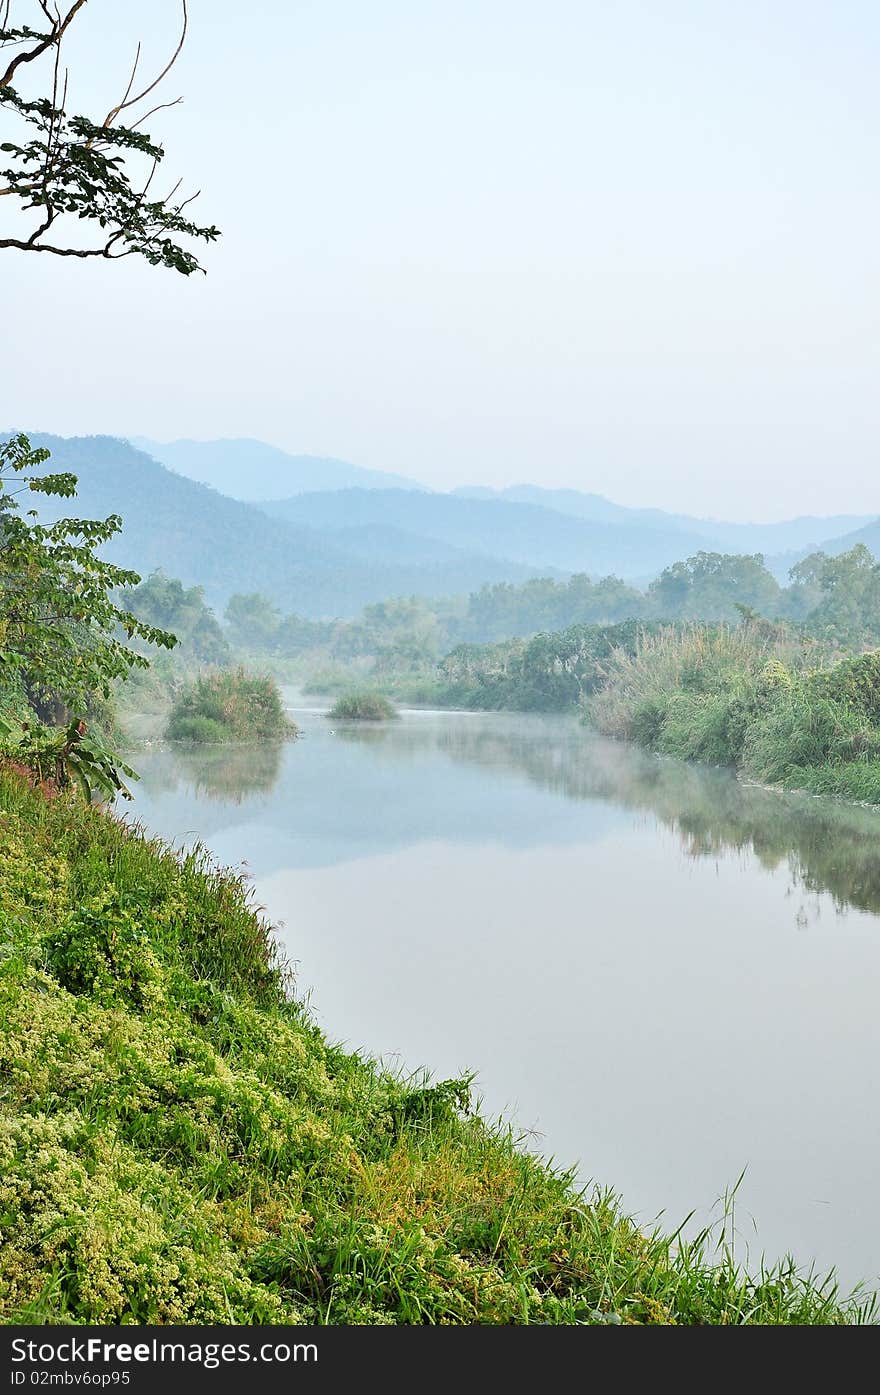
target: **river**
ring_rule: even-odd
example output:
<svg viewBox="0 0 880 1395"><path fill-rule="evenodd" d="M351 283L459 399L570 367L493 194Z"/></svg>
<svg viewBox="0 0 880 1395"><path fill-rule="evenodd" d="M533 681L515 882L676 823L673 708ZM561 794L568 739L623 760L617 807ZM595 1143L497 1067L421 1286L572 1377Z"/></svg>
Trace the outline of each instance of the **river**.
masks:
<svg viewBox="0 0 880 1395"><path fill-rule="evenodd" d="M133 818L177 843L202 840L225 865L245 866L296 970L297 986L329 1036L409 1071L425 1065L440 1078L474 1069L486 1113L512 1121L528 1146L617 1191L642 1225L674 1228L692 1211L690 1229L720 1215L718 1199L745 1170L734 1210L737 1253L754 1266L791 1250L800 1262L838 1270L843 1286L876 1281L880 1267L878 1067L880 1056L880 813L742 786L727 772L682 765L599 739L565 717L413 712L382 726L333 724L320 709L298 706L301 739L281 749L151 747L138 752Z"/></svg>

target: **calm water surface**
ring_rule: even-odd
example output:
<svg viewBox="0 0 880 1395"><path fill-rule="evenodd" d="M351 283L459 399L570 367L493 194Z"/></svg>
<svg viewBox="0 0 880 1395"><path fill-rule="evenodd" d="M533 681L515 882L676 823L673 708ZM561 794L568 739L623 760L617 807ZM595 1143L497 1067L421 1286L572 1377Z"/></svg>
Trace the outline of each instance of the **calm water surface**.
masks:
<svg viewBox="0 0 880 1395"><path fill-rule="evenodd" d="M671 763L595 738L566 718L415 712L381 728L335 724L315 709L294 708L303 739L280 750L152 748L139 752L134 812L149 828L181 843L201 839L227 864L247 864L319 1020L331 1037L411 1069L426 1065L439 1077L475 1068L485 1107L532 1133L531 1146L622 1192L626 1207L647 1225L659 1216L672 1228L693 1210L701 1222L745 1167L736 1215L739 1248L753 1263L792 1250L800 1261L838 1269L843 1283L876 1282L880 1270L878 1058L880 1043L880 814L741 786L726 773Z"/></svg>

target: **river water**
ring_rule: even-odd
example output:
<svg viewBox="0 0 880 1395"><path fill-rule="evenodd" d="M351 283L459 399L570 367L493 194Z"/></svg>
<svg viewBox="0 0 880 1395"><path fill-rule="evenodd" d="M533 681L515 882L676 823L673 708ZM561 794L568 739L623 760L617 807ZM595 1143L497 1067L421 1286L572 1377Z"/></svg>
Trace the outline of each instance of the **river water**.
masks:
<svg viewBox="0 0 880 1395"><path fill-rule="evenodd" d="M331 1037L409 1071L426 1065L439 1078L475 1070L486 1113L512 1120L530 1147L577 1169L580 1179L613 1187L642 1225L674 1228L692 1211L694 1226L719 1215L718 1199L745 1169L734 1211L737 1252L753 1265L791 1251L804 1265L836 1266L843 1285L876 1284L880 1266L878 1064L880 1041L880 813L742 786L728 773L665 761L591 735L570 718L415 712L382 726L332 723L319 709L298 707L301 739L281 749L153 747L137 752L134 817L169 840L205 842L225 865L246 864L319 1022Z"/></svg>

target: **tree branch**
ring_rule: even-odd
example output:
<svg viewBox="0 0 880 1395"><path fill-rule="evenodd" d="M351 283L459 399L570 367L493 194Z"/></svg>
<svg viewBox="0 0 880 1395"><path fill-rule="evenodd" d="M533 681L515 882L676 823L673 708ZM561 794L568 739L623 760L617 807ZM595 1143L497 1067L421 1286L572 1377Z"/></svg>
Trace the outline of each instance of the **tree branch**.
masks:
<svg viewBox="0 0 880 1395"><path fill-rule="evenodd" d="M182 32L178 44L166 66L151 83L135 96L131 98L130 94L138 64L140 53L140 43L138 47L134 68L122 101L108 113L102 124L105 129L110 126L119 114L123 111L139 102L157 87L175 64L185 43L188 24L187 0L181 0L183 16Z"/></svg>
<svg viewBox="0 0 880 1395"><path fill-rule="evenodd" d="M19 66L37 59L53 45L58 43L75 16L87 0L75 0L63 21L59 14L53 21L45 3L41 0L41 8L53 24L51 32L32 48L21 53L11 60L5 72L0 77L0 88L8 86Z"/></svg>
<svg viewBox="0 0 880 1395"><path fill-rule="evenodd" d="M138 253L153 265L163 265L186 275L202 269L194 253L178 241L179 235L213 242L219 234L215 227L200 227L184 215L191 199L175 204L179 183L162 199L146 202L157 164L165 157L163 148L139 127L157 112L175 105L182 99L155 102L146 110L146 98L158 87L179 58L188 33L188 0L181 0L182 24L176 47L158 75L135 93L143 50L139 42L122 97L98 125L87 116L67 116L67 73L60 61L61 41L66 30L86 0L63 0L36 0L49 28L42 35L27 27L8 30L0 39L0 45L25 43L30 46L11 61L0 83L0 103L37 130L33 137L20 143L4 142L4 151L17 162L4 172L8 185L0 189L0 198L13 193L34 216L34 230L20 236L0 237L0 250L44 251L57 256L112 259ZM47 54L54 55L47 98L28 99L9 83L19 63ZM45 240L51 228L61 244L68 238L61 228L71 216L99 224L102 231L73 241L100 245L63 246ZM140 155L151 163L140 191L131 178ZM139 104L145 109L139 117L132 109L130 122L120 115ZM0 15L10 12L10 0L0 0Z"/></svg>
<svg viewBox="0 0 880 1395"><path fill-rule="evenodd" d="M11 238L2 238L0 242L0 249L12 248L24 251L39 252L46 252L57 255L84 258L107 255L104 248L91 250L67 248L60 248L45 244Z"/></svg>

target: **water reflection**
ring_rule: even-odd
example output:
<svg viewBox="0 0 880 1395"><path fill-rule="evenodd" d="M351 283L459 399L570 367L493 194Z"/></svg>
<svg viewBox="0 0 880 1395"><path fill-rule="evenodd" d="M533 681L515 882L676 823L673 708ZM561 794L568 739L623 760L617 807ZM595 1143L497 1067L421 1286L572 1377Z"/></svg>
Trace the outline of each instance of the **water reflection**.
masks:
<svg viewBox="0 0 880 1395"><path fill-rule="evenodd" d="M794 881L809 892L830 892L838 908L850 907L880 913L880 812L806 795L788 794L742 784L729 772L654 757L638 750L576 733L561 741L552 731L514 732L501 738L492 730L457 729L444 732L442 744L452 758L502 767L514 764L538 784L570 799L599 799L648 812L676 832L687 854L695 858L714 857L733 850L752 854L769 871L787 862Z"/></svg>
<svg viewBox="0 0 880 1395"><path fill-rule="evenodd" d="M239 805L256 795L271 792L279 779L284 746L280 743L268 743L260 746L206 747L181 746L178 751L178 762L188 781L197 793L211 799Z"/></svg>
<svg viewBox="0 0 880 1395"><path fill-rule="evenodd" d="M760 1244L772 1259L791 1246L802 1260L841 1266L845 1283L877 1274L880 1230L874 1205L880 1136L871 1101L880 1046L875 1002L880 963L880 816L873 812L741 786L729 773L663 761L592 736L571 720L476 714L409 714L383 728L330 723L320 713L295 713L303 738L278 750L153 748L138 753L134 815L166 839L202 839L224 863L248 861L260 898L296 966L298 983L331 1037L442 1075L478 1068L488 1110L541 1132L547 1152L616 1188L648 1224L663 1207L673 1227L693 1208L706 1208L748 1165L739 1214L760 1219Z"/></svg>
<svg viewBox="0 0 880 1395"><path fill-rule="evenodd" d="M727 771L681 764L598 738L566 719L417 713L388 726L328 725L314 714L301 743L285 747L158 747L137 756L143 780L138 804L160 802L197 820L203 836L210 836L250 815L286 833L282 864L315 865L334 860L334 848L370 804L381 810L381 818L369 818L348 853L372 854L433 837L470 842L493 838L522 847L601 836L622 810L643 812L674 832L686 856L697 859L741 853L771 871L787 865L793 886L806 893L830 893L836 908L880 913L880 815L877 811L742 785ZM503 780L515 776L559 799L593 806L589 816L574 819L519 807L505 795ZM480 780L463 790L454 782L454 767L502 777L502 786ZM802 904L796 912L804 925L819 909ZM175 835L184 837L192 825L186 817ZM412 766L421 765L421 781L412 781Z"/></svg>

